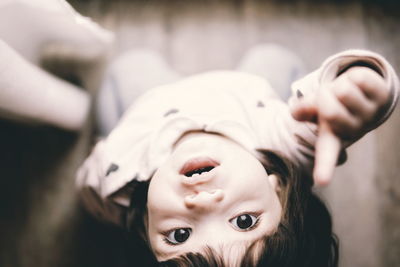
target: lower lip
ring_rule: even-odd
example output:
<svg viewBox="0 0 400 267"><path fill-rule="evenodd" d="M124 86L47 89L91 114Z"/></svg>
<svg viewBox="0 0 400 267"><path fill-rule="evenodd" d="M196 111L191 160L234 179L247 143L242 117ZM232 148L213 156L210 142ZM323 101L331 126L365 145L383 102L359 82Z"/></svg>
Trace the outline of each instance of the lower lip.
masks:
<svg viewBox="0 0 400 267"><path fill-rule="evenodd" d="M180 171L180 174L184 175L185 173L198 169L211 166L214 167L216 167L220 165L219 162L207 157L197 157L199 158L195 158L191 159L184 164Z"/></svg>

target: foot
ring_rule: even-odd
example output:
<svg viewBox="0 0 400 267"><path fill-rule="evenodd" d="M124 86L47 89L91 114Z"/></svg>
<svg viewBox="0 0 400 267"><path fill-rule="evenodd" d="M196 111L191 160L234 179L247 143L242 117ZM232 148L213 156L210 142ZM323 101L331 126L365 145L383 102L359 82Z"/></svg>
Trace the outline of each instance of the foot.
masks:
<svg viewBox="0 0 400 267"><path fill-rule="evenodd" d="M238 65L237 70L255 74L264 77L276 91L279 96L284 100L288 99L291 93L290 86L292 82L300 78L305 74L304 65L299 57L289 50L278 45L272 44L260 44L248 50Z"/></svg>

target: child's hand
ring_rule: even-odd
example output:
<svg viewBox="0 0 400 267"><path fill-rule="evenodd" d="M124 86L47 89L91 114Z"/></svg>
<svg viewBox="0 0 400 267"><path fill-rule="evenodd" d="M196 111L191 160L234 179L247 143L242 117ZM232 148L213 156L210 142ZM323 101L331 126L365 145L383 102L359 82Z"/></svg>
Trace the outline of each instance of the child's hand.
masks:
<svg viewBox="0 0 400 267"><path fill-rule="evenodd" d="M295 103L291 103L291 112L293 117L300 121L309 121L318 123L318 138L316 144L314 172L313 173L315 183L321 185L327 184L330 180L337 162L339 153L342 147L341 141L352 142L357 140L369 131L371 126L377 119L377 117L387 102L389 97L389 89L383 78L372 69L365 67L353 67L337 78L325 88L321 88L314 97L304 97Z"/></svg>

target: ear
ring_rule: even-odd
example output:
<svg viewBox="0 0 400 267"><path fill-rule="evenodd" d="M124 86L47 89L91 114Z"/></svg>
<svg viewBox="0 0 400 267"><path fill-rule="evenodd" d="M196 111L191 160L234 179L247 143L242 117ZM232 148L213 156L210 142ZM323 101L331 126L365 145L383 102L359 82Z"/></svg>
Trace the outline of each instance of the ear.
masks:
<svg viewBox="0 0 400 267"><path fill-rule="evenodd" d="M275 191L275 192L279 192L280 191L279 178L276 174L270 174L269 176L268 174L268 179L272 187Z"/></svg>

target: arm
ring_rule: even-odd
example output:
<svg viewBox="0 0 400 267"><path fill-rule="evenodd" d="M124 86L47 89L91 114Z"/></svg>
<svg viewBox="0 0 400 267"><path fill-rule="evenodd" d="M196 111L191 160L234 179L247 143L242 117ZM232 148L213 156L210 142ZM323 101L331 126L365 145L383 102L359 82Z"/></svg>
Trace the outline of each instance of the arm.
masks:
<svg viewBox="0 0 400 267"><path fill-rule="evenodd" d="M329 58L323 64L321 68L302 79L294 83L292 88L297 96L290 99L291 115L297 120L315 123L318 128L318 135L316 136L315 147L314 179L317 184L325 184L329 182L340 151L344 152L345 148L359 139L368 132L377 127L389 117L397 101L399 84L395 72L386 60L378 55L368 51L355 50L344 52Z"/></svg>
<svg viewBox="0 0 400 267"><path fill-rule="evenodd" d="M0 115L8 117L47 123L69 130L79 130L85 121L89 109L90 101L88 93L77 87L53 76L27 61L23 58L4 42L0 38L0 55L1 59L0 66Z"/></svg>

